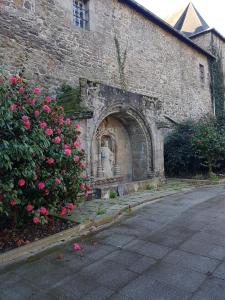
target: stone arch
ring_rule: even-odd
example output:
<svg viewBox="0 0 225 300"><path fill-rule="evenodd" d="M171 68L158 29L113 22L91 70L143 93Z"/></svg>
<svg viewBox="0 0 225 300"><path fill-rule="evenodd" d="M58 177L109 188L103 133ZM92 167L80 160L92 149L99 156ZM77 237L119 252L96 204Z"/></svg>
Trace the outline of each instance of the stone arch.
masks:
<svg viewBox="0 0 225 300"><path fill-rule="evenodd" d="M92 145L91 150L91 172L95 179L103 178L104 176L101 171L102 166L99 162L101 161L100 152L101 143L100 138L106 134L112 137L115 141L115 152L119 149L118 140L116 142L116 132L112 132L106 127L106 131L102 130L102 123L113 119L120 123L124 129L125 139L128 137L127 145L130 143L130 155L129 153L131 162L125 178L133 181L142 180L152 177L154 172L153 155L153 150L151 129L141 113L131 106L125 106L118 104L103 111L99 117L95 127L91 145ZM114 172L114 176L119 176L121 173L121 163L115 153L116 160Z"/></svg>

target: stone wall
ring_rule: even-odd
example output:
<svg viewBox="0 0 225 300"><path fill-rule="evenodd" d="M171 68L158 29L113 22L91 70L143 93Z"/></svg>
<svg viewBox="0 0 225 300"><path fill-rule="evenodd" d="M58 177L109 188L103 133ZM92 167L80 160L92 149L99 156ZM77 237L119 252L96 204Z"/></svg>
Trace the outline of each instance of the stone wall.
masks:
<svg viewBox="0 0 225 300"><path fill-rule="evenodd" d="M211 102L208 82L208 70L207 57L192 48L165 31L125 5L120 3L116 0L89 0L90 24L90 30L79 29L72 25L72 0L2 0L0 6L0 45L1 49L0 56L0 63L9 73L14 73L21 69L22 64L27 68L25 74L27 78L36 80L41 85L50 86L52 91L61 85L65 81L73 85L78 85L80 77L89 79L93 81L99 81L108 85L125 88L126 90L158 98L162 104L162 113L167 115L176 120L181 120L187 118L197 118L211 110ZM202 87L199 71L199 64L205 65L207 81ZM124 63L124 67L118 64L119 59Z"/></svg>
<svg viewBox="0 0 225 300"><path fill-rule="evenodd" d="M210 32L192 38L193 41L200 46L208 51L212 52L212 46L214 46L218 51L222 58L223 69L224 77L224 81L225 79L225 44L224 40L211 31L208 31Z"/></svg>

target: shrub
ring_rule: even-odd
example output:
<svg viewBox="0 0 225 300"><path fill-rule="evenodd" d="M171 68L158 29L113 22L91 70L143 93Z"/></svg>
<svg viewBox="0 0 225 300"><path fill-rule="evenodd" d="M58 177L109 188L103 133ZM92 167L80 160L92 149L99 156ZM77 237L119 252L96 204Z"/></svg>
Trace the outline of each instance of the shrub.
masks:
<svg viewBox="0 0 225 300"><path fill-rule="evenodd" d="M56 101L47 96L39 87L32 88L25 80L15 75L8 80L2 75L0 75L0 191L0 219L4 218L11 221L15 224L30 222L45 224L48 219L48 214L53 213L57 213L64 215L72 210L76 201L76 196L80 193L87 193L88 187L84 160L85 156L84 150L80 149L79 133L79 125L66 118L62 107L58 106Z"/></svg>
<svg viewBox="0 0 225 300"><path fill-rule="evenodd" d="M195 124L190 121L180 124L175 124L171 133L166 137L165 142L165 148L164 152L165 156L165 171L167 175L172 176L183 176L187 175L194 174L202 169L201 164L201 160L197 157L192 144L192 139L194 132Z"/></svg>
<svg viewBox="0 0 225 300"><path fill-rule="evenodd" d="M165 141L165 169L167 174L171 176L178 175L194 175L207 172L210 178L213 170L223 170L225 166L225 123L223 118L219 120L209 117L207 117L195 122L190 121L182 124L176 124L173 131L168 135Z"/></svg>

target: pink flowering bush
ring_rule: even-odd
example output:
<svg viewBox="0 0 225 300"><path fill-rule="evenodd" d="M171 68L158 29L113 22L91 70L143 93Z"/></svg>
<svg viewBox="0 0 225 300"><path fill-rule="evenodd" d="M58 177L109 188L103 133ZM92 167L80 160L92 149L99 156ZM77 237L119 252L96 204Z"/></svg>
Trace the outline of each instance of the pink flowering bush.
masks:
<svg viewBox="0 0 225 300"><path fill-rule="evenodd" d="M75 207L77 195L81 193L86 194L89 187L85 170L84 151L80 148L79 133L79 125L74 122L64 115L63 107L57 105L57 102L47 95L38 87L30 87L22 78L15 76L8 79L0 75L0 191L0 219L10 220L14 224L18 224L30 222L37 224L43 224L47 222L50 214L55 213L64 216L72 211Z"/></svg>

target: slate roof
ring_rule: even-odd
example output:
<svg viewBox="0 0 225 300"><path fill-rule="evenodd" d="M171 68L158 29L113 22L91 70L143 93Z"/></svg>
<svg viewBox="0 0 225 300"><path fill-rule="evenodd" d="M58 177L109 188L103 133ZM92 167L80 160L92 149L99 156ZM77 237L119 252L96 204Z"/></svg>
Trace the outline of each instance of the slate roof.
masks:
<svg viewBox="0 0 225 300"><path fill-rule="evenodd" d="M196 44L183 34L176 29L171 26L166 22L141 5L134 0L118 0L118 2L122 3L128 6L134 10L139 13L147 19L161 27L164 30L168 32L174 36L178 39L185 43L189 46L206 56L210 58L215 58L211 53L205 50Z"/></svg>
<svg viewBox="0 0 225 300"><path fill-rule="evenodd" d="M209 26L199 13L193 4L190 2L186 8L180 10L165 20L165 21L176 29L184 34L189 37L189 36L205 31L210 28L209 27Z"/></svg>

